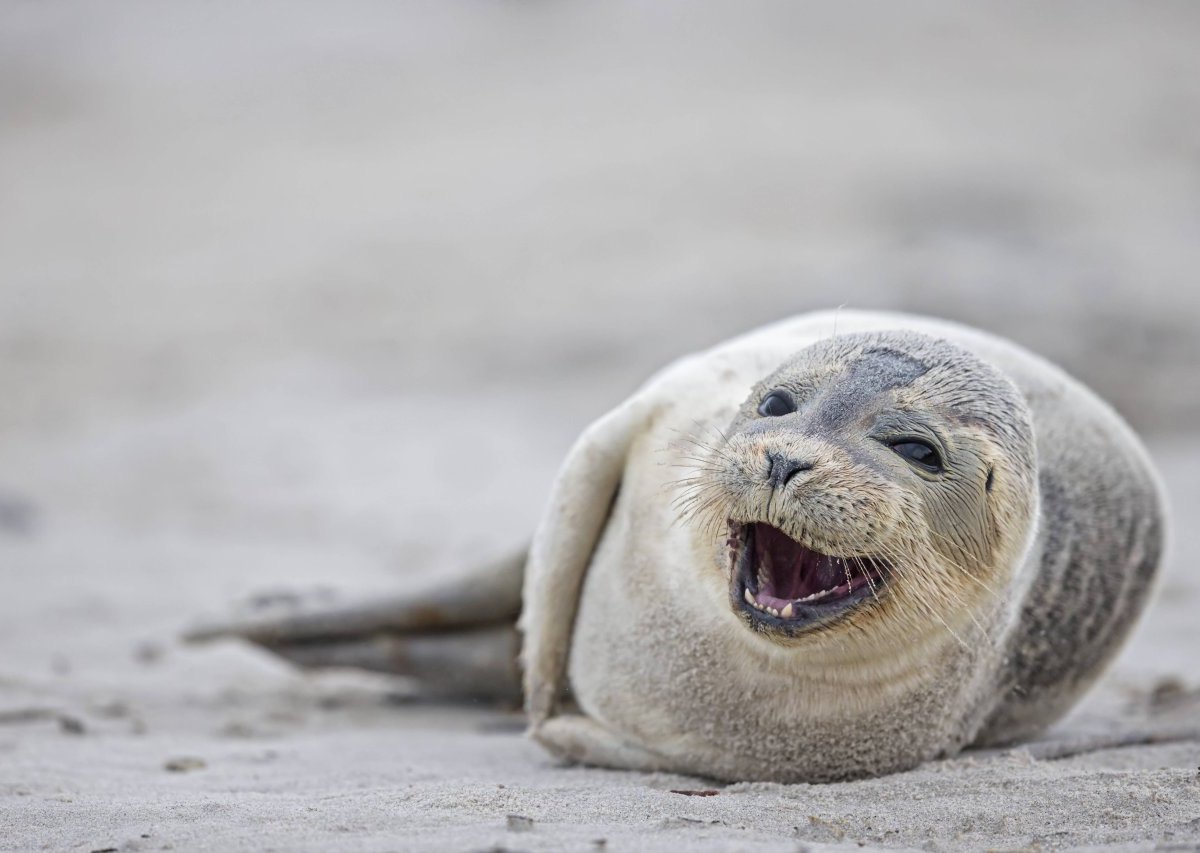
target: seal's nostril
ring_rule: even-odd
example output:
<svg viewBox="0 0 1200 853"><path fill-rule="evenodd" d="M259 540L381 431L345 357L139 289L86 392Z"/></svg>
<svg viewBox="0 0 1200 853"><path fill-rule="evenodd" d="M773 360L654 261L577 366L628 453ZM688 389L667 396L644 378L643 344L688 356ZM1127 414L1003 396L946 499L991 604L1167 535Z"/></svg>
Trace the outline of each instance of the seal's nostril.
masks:
<svg viewBox="0 0 1200 853"><path fill-rule="evenodd" d="M778 454L768 451L766 455L769 467L767 479L769 484L774 488L785 486L797 473L813 469L813 463L805 461L799 461L782 454Z"/></svg>

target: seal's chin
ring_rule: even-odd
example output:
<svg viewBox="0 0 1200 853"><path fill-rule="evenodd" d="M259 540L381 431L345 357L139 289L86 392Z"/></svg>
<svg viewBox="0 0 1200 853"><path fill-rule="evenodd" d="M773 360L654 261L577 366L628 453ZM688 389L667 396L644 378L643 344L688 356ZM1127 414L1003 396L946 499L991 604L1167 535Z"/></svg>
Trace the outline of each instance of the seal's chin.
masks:
<svg viewBox="0 0 1200 853"><path fill-rule="evenodd" d="M764 523L731 523L728 542L731 562L731 605L758 631L775 631L790 635L802 630L826 625L866 602L882 595L889 567L880 559L860 556L842 557L819 553L792 539L779 529Z"/></svg>

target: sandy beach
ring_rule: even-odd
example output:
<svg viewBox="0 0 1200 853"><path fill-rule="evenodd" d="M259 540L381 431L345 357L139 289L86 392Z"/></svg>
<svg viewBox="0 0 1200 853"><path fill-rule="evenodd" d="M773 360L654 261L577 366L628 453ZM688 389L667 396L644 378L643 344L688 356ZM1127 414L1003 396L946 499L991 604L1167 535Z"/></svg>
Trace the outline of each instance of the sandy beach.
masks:
<svg viewBox="0 0 1200 853"><path fill-rule="evenodd" d="M464 5L125 4L119 7L9 2L0 31L0 738L0 851L206 850L1200 850L1200 712L1200 525L1200 288L1200 12L1188 3L821 7ZM1101 684L1039 744L965 755L889 777L836 785L715 784L709 780L562 766L524 737L513 709L431 705L404 681L354 672L304 673L243 644L184 645L182 631L261 590L391 591L418 575L452 573L525 544L562 455L580 429L669 359L783 315L843 304L920 311L989 327L1057 360L1109 398L1146 438L1173 503L1172 546L1154 604ZM1141 734L1160 741L1058 756L1096 735ZM446 466L470 447L470 477Z"/></svg>

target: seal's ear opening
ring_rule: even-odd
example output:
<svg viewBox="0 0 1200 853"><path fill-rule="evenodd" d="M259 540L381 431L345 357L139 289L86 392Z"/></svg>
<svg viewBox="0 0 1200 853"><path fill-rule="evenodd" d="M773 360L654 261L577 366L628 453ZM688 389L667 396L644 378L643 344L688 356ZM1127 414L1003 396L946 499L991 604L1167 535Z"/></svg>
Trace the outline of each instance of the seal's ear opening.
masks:
<svg viewBox="0 0 1200 853"><path fill-rule="evenodd" d="M994 466L989 466L985 483L985 491L990 494L992 491L994 483L994 475L995 471Z"/></svg>

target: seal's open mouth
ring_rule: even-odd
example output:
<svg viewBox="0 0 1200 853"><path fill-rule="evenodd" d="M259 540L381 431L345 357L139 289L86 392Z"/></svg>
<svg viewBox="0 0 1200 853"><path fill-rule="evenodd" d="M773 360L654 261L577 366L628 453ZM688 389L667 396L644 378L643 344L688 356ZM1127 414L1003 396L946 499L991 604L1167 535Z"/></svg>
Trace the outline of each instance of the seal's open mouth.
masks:
<svg viewBox="0 0 1200 853"><path fill-rule="evenodd" d="M827 622L866 600L882 593L888 566L882 560L868 557L839 557L816 552L787 536L783 531L764 523L741 524L730 521L729 544L732 564L731 600L734 608L760 627L795 629Z"/></svg>

